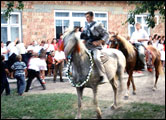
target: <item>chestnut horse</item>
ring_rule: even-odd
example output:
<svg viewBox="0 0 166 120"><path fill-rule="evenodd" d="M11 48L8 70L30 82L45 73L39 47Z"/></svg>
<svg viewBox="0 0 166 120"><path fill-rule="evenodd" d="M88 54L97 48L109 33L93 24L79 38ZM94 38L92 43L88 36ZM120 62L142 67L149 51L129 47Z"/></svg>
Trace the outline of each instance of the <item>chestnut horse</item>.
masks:
<svg viewBox="0 0 166 120"><path fill-rule="evenodd" d="M136 48L128 41L123 37L119 35L112 32L110 35L110 39L111 43L109 46L109 47L114 48L116 48L120 50L125 55L126 61L126 71L129 76L128 78L127 85L127 92L125 96L125 98L128 98L129 96L129 91L130 83L132 83L133 89L133 93L135 96L136 92L136 88L134 82L133 75L133 71L136 70L140 70L141 68L141 63L138 56L138 52ZM152 64L155 68L155 77L156 75L155 83L153 89L154 91L157 87L157 83L159 75L163 73L162 66L160 58L160 52L152 46L148 46L147 48L146 46L146 53L149 52L151 53L152 57ZM146 63L148 59L146 54Z"/></svg>

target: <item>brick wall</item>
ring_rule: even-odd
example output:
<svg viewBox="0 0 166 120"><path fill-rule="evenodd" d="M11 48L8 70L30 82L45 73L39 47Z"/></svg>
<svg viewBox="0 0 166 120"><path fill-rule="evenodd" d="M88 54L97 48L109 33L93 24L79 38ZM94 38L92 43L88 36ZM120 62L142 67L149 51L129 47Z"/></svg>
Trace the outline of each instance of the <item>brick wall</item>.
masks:
<svg viewBox="0 0 166 120"><path fill-rule="evenodd" d="M23 39L24 43L28 44L29 43L34 40L38 41L39 43L42 40L46 40L50 38L53 38L54 36L54 19L53 14L47 13L43 13L37 12L39 13L31 12L23 12L22 17L23 36Z"/></svg>
<svg viewBox="0 0 166 120"><path fill-rule="evenodd" d="M99 11L108 12L108 27L109 31L118 31L122 36L127 37L128 35L128 24L122 25L123 21L124 23L127 18L127 15L128 11L133 9L136 7L133 5L129 5L124 1L96 1L98 2L90 1L24 1L24 9L22 13L22 27L23 43L28 44L34 40L38 41L39 42L42 40L46 40L54 37L54 30L55 32L54 23L54 10L57 9L64 10L87 11L91 10L92 11ZM161 19L158 25L153 29L151 29L151 34L157 33L161 35L165 35L165 22L161 22ZM1 10L5 9L5 5L6 3L5 1L1 1Z"/></svg>

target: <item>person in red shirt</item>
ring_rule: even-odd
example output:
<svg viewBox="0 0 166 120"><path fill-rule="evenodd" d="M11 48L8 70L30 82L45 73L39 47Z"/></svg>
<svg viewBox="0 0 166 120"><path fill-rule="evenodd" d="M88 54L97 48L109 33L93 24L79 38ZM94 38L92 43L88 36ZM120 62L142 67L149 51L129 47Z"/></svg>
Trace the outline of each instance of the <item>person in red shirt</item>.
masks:
<svg viewBox="0 0 166 120"><path fill-rule="evenodd" d="M48 71L48 75L51 76L52 71L54 75L54 70L55 62L54 57L55 53L56 52L52 51L51 52L47 57L47 65Z"/></svg>
<svg viewBox="0 0 166 120"><path fill-rule="evenodd" d="M60 38L57 43L58 47L62 52L63 50L63 43L64 45L63 40L63 34L61 32L60 37Z"/></svg>
<svg viewBox="0 0 166 120"><path fill-rule="evenodd" d="M52 42L50 43L54 45L54 50L56 51L58 49L58 45L57 40L56 38L53 38Z"/></svg>

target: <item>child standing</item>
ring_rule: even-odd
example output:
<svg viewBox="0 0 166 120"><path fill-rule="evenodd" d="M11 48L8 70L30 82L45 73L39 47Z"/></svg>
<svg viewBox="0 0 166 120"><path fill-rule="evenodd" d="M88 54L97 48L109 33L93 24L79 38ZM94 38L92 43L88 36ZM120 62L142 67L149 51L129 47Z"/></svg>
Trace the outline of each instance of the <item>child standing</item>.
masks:
<svg viewBox="0 0 166 120"><path fill-rule="evenodd" d="M54 75L54 70L55 64L54 55L55 55L54 51L50 51L52 52L47 56L47 65L48 71L48 75L51 76L52 72L52 70Z"/></svg>
<svg viewBox="0 0 166 120"><path fill-rule="evenodd" d="M15 74L14 75L14 76L17 80L17 91L20 96L22 96L24 92L25 88L25 76L26 68L27 68L25 63L23 62L22 61L22 57L23 56L19 55L15 58L17 59L17 63L16 61L11 67L12 71L13 69Z"/></svg>

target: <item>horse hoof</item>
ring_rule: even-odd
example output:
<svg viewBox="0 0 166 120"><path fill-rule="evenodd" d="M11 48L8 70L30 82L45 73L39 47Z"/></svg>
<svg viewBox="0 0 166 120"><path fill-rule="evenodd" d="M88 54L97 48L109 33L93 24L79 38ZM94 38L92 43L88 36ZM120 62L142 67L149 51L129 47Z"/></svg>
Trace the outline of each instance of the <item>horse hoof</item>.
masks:
<svg viewBox="0 0 166 120"><path fill-rule="evenodd" d="M126 94L124 97L125 100L128 100L129 98L128 94L127 96Z"/></svg>
<svg viewBox="0 0 166 120"><path fill-rule="evenodd" d="M136 95L136 93L137 92L133 91L133 95Z"/></svg>
<svg viewBox="0 0 166 120"><path fill-rule="evenodd" d="M97 115L97 119L101 119L103 118L99 115Z"/></svg>
<svg viewBox="0 0 166 120"><path fill-rule="evenodd" d="M152 90L155 91L156 91L157 88L153 87Z"/></svg>
<svg viewBox="0 0 166 120"><path fill-rule="evenodd" d="M81 117L80 116L76 116L75 119L81 119Z"/></svg>
<svg viewBox="0 0 166 120"><path fill-rule="evenodd" d="M111 110L114 110L118 107L116 105L112 105L111 108Z"/></svg>

